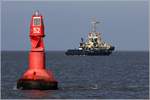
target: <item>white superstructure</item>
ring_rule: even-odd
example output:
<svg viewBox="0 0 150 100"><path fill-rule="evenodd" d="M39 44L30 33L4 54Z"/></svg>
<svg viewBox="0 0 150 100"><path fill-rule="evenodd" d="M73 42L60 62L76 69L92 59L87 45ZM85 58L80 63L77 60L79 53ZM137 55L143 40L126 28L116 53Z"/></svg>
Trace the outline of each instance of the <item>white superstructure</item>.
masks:
<svg viewBox="0 0 150 100"><path fill-rule="evenodd" d="M85 49L108 49L112 47L113 46L109 44L104 42L103 40L102 42L101 33L100 32L96 32L96 25L100 23L101 22L99 22L94 19L91 23L92 23L92 33L91 31L88 35L88 38L84 43L82 38L81 41L79 49L82 49L80 48Z"/></svg>

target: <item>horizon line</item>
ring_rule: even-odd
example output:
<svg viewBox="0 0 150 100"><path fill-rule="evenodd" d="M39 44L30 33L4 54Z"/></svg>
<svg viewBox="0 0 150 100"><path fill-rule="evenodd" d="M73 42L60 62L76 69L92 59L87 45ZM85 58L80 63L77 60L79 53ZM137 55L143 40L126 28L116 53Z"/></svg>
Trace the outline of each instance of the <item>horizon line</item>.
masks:
<svg viewBox="0 0 150 100"><path fill-rule="evenodd" d="M149 52L149 50L115 50L117 51L112 51L115 52ZM9 51L7 52L12 51L31 51L29 50L1 50L1 52L5 51ZM45 50L45 52L50 51L68 51L66 50Z"/></svg>

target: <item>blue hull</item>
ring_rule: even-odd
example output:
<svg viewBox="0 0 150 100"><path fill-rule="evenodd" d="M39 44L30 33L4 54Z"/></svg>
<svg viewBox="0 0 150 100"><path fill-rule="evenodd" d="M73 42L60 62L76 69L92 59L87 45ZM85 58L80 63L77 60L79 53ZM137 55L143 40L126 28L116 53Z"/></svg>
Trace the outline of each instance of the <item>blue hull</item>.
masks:
<svg viewBox="0 0 150 100"><path fill-rule="evenodd" d="M70 49L66 51L65 54L68 55L82 55L95 56L106 55L107 56L111 54L114 49L109 49L95 50L82 50L74 49Z"/></svg>

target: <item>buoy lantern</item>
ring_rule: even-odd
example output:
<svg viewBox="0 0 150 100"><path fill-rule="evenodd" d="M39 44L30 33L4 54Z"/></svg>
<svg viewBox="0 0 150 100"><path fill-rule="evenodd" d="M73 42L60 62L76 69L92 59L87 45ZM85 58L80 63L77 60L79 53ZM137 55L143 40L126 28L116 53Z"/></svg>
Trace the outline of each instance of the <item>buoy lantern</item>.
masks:
<svg viewBox="0 0 150 100"><path fill-rule="evenodd" d="M44 43L43 39L45 35L44 34L44 29L43 16L37 11L35 11L35 12L32 16L30 27L30 31L29 35L31 43L31 49L29 53L29 67L28 69L23 75L17 82L17 88L20 89L31 89L48 90L53 90L58 89L57 82L54 78L54 77L51 71L46 70L45 63L45 58Z"/></svg>

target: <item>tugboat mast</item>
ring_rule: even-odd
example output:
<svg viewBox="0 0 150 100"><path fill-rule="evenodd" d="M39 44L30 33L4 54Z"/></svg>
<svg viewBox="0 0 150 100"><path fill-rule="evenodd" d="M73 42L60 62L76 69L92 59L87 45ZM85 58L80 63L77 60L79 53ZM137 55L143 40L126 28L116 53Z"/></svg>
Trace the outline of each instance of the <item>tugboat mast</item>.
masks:
<svg viewBox="0 0 150 100"><path fill-rule="evenodd" d="M95 19L94 17L92 23L91 21L92 25L92 32L94 32L95 34L96 30L96 24L99 24L101 22L96 21L96 17Z"/></svg>

